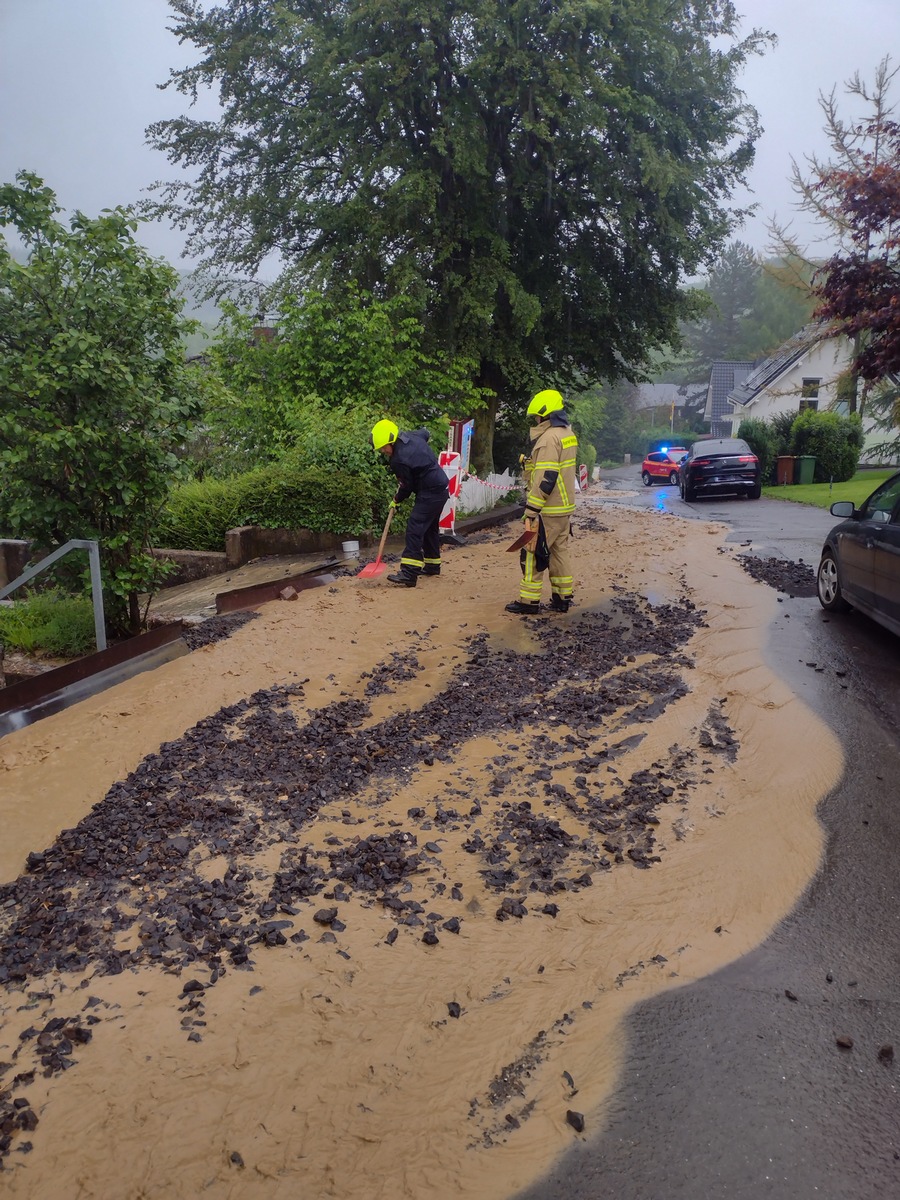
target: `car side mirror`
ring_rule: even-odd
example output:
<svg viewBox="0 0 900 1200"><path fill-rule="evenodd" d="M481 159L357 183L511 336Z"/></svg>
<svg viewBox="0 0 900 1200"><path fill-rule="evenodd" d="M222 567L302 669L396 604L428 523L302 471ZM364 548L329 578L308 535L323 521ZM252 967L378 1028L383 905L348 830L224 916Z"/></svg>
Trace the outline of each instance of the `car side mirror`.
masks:
<svg viewBox="0 0 900 1200"><path fill-rule="evenodd" d="M831 514L837 517L850 518L856 515L856 510L852 502L848 501L839 501L832 504L830 509Z"/></svg>
<svg viewBox="0 0 900 1200"><path fill-rule="evenodd" d="M888 524L890 521L890 513L882 510L875 510L869 514L869 518L875 523L884 524Z"/></svg>

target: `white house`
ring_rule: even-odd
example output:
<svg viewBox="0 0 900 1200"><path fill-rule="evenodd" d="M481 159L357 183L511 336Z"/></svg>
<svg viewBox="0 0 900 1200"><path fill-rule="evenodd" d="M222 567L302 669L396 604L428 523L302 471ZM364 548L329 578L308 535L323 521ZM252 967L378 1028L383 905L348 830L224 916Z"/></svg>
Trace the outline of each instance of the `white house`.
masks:
<svg viewBox="0 0 900 1200"><path fill-rule="evenodd" d="M849 370L852 357L851 343L845 338L826 338L819 324L806 327L784 344L771 356L754 367L728 395L727 400L732 408L732 434L736 432L741 421L749 417L766 419L783 412L797 413L806 409L831 409L846 412L846 403L838 400L840 382Z"/></svg>
<svg viewBox="0 0 900 1200"><path fill-rule="evenodd" d="M852 343L845 337L831 338L824 336L822 325L813 324L800 331L771 356L754 367L728 394L726 402L732 406L731 434L735 435L742 420L751 417L765 420L779 413L797 413L806 409L830 410L845 414L849 411L846 401L839 399L840 384L848 373L852 359ZM873 419L864 415L863 424L865 439L860 461L866 461L868 447L884 441L884 432L876 430Z"/></svg>

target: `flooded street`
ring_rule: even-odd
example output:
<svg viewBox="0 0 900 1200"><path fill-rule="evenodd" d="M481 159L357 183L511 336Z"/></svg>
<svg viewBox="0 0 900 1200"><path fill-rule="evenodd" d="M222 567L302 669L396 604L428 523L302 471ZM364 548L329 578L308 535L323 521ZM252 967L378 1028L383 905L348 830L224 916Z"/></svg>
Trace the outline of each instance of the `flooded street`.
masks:
<svg viewBox="0 0 900 1200"><path fill-rule="evenodd" d="M826 840L815 809L840 778L844 757L831 728L767 662L763 648L780 606L774 590L747 576L722 525L617 504L602 496L581 501L574 545L577 607L568 615L523 620L502 611L517 592L517 561L503 551L518 529L493 530L446 554L443 575L409 590L344 577L291 603L271 603L233 634L0 741L0 1112L6 1114L2 1183L9 1196L135 1197L385 1197L499 1200L537 1182L570 1147L602 1132L626 1059L625 1021L636 1005L708 977L759 947L796 903L821 865Z"/></svg>

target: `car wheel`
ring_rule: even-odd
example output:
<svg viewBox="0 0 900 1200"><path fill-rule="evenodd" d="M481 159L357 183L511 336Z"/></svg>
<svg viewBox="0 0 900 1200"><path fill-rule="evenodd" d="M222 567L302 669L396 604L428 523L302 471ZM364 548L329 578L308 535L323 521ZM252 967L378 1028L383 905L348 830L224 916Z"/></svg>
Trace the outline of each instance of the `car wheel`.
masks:
<svg viewBox="0 0 900 1200"><path fill-rule="evenodd" d="M669 481L670 485L675 486L679 484L679 476L677 471L672 471L669 476Z"/></svg>
<svg viewBox="0 0 900 1200"><path fill-rule="evenodd" d="M645 487L650 487L652 484L652 478L648 471L643 471L642 474L642 481Z"/></svg>
<svg viewBox="0 0 900 1200"><path fill-rule="evenodd" d="M687 483L682 481L681 488L681 494L685 502L693 502L696 498L696 490Z"/></svg>
<svg viewBox="0 0 900 1200"><path fill-rule="evenodd" d="M820 604L827 612L844 612L849 611L851 607L843 597L836 559L830 550L825 550L823 554L817 571L817 593Z"/></svg>
<svg viewBox="0 0 900 1200"><path fill-rule="evenodd" d="M761 498L762 485L758 481L749 492L749 498L753 500L757 500Z"/></svg>

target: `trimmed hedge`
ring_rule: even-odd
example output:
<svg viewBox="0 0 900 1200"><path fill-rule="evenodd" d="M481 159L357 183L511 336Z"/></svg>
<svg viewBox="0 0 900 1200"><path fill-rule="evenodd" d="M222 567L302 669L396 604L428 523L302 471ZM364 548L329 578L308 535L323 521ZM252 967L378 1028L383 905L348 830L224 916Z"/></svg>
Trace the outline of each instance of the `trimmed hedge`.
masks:
<svg viewBox="0 0 900 1200"><path fill-rule="evenodd" d="M792 423L793 454L798 455L811 455L816 457L814 482L846 481L851 479L856 471L864 439L861 421L857 415L845 416L829 411L806 410L798 415Z"/></svg>
<svg viewBox="0 0 900 1200"><path fill-rule="evenodd" d="M266 528L305 528L315 532L358 535L382 524L387 511L383 493L371 480L318 467L298 469L282 463L224 479L209 479L186 483L173 489L160 521L155 541L158 546L175 549L222 551L226 530L244 525L256 525Z"/></svg>

